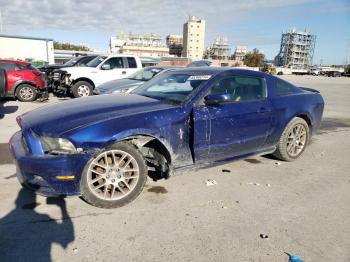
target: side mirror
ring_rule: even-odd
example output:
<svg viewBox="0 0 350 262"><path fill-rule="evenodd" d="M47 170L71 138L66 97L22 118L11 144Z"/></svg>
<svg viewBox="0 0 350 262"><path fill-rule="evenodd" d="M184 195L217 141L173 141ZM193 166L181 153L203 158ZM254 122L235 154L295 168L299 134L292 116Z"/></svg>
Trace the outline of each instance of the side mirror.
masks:
<svg viewBox="0 0 350 262"><path fill-rule="evenodd" d="M102 65L101 68L103 70L111 70L111 68L110 64L106 64L106 63Z"/></svg>
<svg viewBox="0 0 350 262"><path fill-rule="evenodd" d="M206 95L208 96L204 97L204 103L207 105L216 105L228 102L233 101L233 96L229 94L212 94L210 95Z"/></svg>

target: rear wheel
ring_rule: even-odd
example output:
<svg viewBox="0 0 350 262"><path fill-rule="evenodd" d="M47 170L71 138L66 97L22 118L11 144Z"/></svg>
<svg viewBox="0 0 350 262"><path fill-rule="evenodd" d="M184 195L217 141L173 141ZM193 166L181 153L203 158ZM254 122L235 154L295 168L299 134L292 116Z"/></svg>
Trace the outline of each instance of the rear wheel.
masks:
<svg viewBox="0 0 350 262"><path fill-rule="evenodd" d="M276 150L273 155L282 160L287 161L292 161L298 158L303 152L308 144L310 133L309 127L305 120L301 119L303 118L296 117L288 124L281 136Z"/></svg>
<svg viewBox="0 0 350 262"><path fill-rule="evenodd" d="M89 82L83 81L79 81L73 85L72 90L73 95L75 98L87 96L91 96L93 93L93 87Z"/></svg>
<svg viewBox="0 0 350 262"><path fill-rule="evenodd" d="M25 102L30 102L35 100L37 96L37 91L35 87L31 85L27 84L21 84L16 90L16 96L20 101Z"/></svg>
<svg viewBox="0 0 350 262"><path fill-rule="evenodd" d="M108 208L114 208L123 206L137 198L137 197L142 191L147 179L147 167L144 159L140 152L132 145L126 142L120 142L110 148L106 149L90 161L85 170L81 180L81 191L83 199L89 203L97 207Z"/></svg>

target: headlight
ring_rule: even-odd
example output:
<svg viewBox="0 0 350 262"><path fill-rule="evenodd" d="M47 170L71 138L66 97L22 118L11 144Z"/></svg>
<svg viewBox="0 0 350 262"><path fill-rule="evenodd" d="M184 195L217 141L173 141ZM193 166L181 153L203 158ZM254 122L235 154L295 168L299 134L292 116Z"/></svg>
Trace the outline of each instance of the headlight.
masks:
<svg viewBox="0 0 350 262"><path fill-rule="evenodd" d="M70 153L75 152L77 151L74 145L68 140L63 138L59 138L49 137L44 136L40 138L43 149L45 152L56 153Z"/></svg>
<svg viewBox="0 0 350 262"><path fill-rule="evenodd" d="M126 93L132 88L128 87L130 88L124 88L113 91L112 93Z"/></svg>

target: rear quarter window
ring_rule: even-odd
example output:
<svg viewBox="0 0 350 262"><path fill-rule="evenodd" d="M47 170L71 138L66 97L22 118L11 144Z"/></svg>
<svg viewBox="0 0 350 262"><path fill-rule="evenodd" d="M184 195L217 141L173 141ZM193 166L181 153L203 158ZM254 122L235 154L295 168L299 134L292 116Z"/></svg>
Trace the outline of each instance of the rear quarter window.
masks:
<svg viewBox="0 0 350 262"><path fill-rule="evenodd" d="M0 68L5 70L7 71L12 70L16 70L15 64L14 63L4 62L0 62Z"/></svg>
<svg viewBox="0 0 350 262"><path fill-rule="evenodd" d="M287 82L280 80L276 80L275 85L275 91L277 96L281 96L291 94L296 93L296 91L295 87Z"/></svg>
<svg viewBox="0 0 350 262"><path fill-rule="evenodd" d="M137 66L135 58L131 57L127 57L128 64L129 68L137 68Z"/></svg>

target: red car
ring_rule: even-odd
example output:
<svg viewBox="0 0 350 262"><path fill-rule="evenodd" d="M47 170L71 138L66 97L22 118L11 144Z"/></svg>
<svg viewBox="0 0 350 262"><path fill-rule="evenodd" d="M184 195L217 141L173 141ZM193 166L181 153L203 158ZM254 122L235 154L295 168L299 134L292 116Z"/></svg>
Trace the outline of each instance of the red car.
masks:
<svg viewBox="0 0 350 262"><path fill-rule="evenodd" d="M0 60L0 97L15 97L21 101L25 102L34 101L39 95L43 96L47 95L45 81L43 74L37 69L33 67L30 63L22 61L10 60Z"/></svg>

